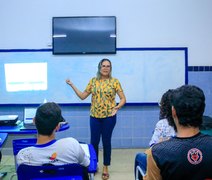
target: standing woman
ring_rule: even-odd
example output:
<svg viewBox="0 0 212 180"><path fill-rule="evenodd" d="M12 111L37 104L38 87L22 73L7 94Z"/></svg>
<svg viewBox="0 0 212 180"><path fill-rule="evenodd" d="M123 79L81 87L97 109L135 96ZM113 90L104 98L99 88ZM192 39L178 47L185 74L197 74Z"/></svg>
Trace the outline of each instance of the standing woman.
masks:
<svg viewBox="0 0 212 180"><path fill-rule="evenodd" d="M112 65L110 59L102 59L98 65L98 69L97 76L91 79L88 84L84 92L82 92L67 78L66 83L70 85L75 92L78 97L83 100L87 98L92 93L92 99L90 111L90 120L91 140L91 144L93 145L97 155L98 160L98 156L100 137L102 137L103 151L103 166L102 179L104 180L109 179L108 167L111 161L111 141L112 133L116 123L116 114L119 109L125 104L126 100L123 90L120 83L118 79L112 77ZM115 99L117 93L121 101L117 106Z"/></svg>

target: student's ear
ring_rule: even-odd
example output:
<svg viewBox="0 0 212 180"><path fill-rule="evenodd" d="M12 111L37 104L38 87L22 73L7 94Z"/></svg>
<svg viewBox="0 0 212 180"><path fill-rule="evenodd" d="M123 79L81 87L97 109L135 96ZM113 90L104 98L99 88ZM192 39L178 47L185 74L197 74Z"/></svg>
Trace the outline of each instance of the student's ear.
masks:
<svg viewBox="0 0 212 180"><path fill-rule="evenodd" d="M60 123L59 122L55 129L55 131L59 131L60 127Z"/></svg>
<svg viewBox="0 0 212 180"><path fill-rule="evenodd" d="M176 111L173 105L172 107L172 115L173 119L176 119L177 116Z"/></svg>
<svg viewBox="0 0 212 180"><path fill-rule="evenodd" d="M177 128L178 130L179 122L176 110L173 105L172 107L172 117L173 117L176 128Z"/></svg>

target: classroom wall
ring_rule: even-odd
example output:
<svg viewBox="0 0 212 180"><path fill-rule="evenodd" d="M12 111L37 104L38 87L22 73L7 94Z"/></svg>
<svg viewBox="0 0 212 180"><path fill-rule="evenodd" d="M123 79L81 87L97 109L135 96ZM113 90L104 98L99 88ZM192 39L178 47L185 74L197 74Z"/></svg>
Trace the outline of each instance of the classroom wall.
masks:
<svg viewBox="0 0 212 180"><path fill-rule="evenodd" d="M153 0L149 1L139 0L135 0L115 1L111 0L105 1L93 0L89 1L75 0L71 1L67 0L54 1L48 0L43 1L41 0L32 1L24 0L15 1L9 0L0 0L0 49L40 49L51 48L51 18L54 16L76 16L99 15L115 15L117 18L117 47L188 47L188 63L189 67L188 80L189 84L194 84L199 86L204 90L206 97L206 108L205 115L212 116L212 60L212 53L211 49L212 45L212 37L211 39L212 25L211 21L212 13L211 9L212 5L212 0L197 1L199 0L171 0ZM112 144L113 148L125 148L148 147L148 143L155 125L158 120L159 108L156 106L135 106L127 105L118 112L117 124L114 131ZM89 106L62 106L64 116L70 123L70 129L66 131L58 133L57 138L61 137L72 136L81 141L89 142L90 133L89 128ZM20 119L23 118L23 106L0 106L0 115L13 113L18 114ZM3 148L3 153L11 153L11 139L18 136L11 135Z"/></svg>
<svg viewBox="0 0 212 180"><path fill-rule="evenodd" d="M212 5L212 0L206 0L201 1L197 0L151 0L147 1L143 0L115 0L117 1L109 0L105 1L99 0L92 0L88 1L80 0L62 0L58 1L46 0L38 0L34 1L24 0L0 0L0 49L15 49L19 48L32 49L50 48L52 40L51 37L51 20L53 16L91 16L112 15L117 17L117 47L188 47L189 51L189 66L207 66L211 65L212 53L211 49L212 45L211 35L212 29L212 25L211 21L212 13L211 9Z"/></svg>

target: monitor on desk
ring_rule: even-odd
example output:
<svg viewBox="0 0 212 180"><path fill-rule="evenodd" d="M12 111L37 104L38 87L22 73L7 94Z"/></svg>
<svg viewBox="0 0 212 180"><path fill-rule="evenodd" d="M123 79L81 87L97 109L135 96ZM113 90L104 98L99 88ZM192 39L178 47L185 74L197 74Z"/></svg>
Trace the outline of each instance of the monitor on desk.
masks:
<svg viewBox="0 0 212 180"><path fill-rule="evenodd" d="M35 116L35 115L37 108L28 108L28 107L24 109L24 121L23 125L24 123L24 128L27 129L36 129L34 122L33 124L33 119Z"/></svg>

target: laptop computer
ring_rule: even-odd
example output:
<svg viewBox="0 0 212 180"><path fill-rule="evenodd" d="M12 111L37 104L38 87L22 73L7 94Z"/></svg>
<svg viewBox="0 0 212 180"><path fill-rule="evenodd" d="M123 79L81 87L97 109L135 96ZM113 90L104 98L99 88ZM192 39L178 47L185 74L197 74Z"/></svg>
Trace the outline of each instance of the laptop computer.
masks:
<svg viewBox="0 0 212 180"><path fill-rule="evenodd" d="M37 108L33 108L35 107L31 108L31 106L29 109L28 107L24 109L24 119L23 121L24 129L36 129L36 127L34 123L33 124L33 119L35 115Z"/></svg>

